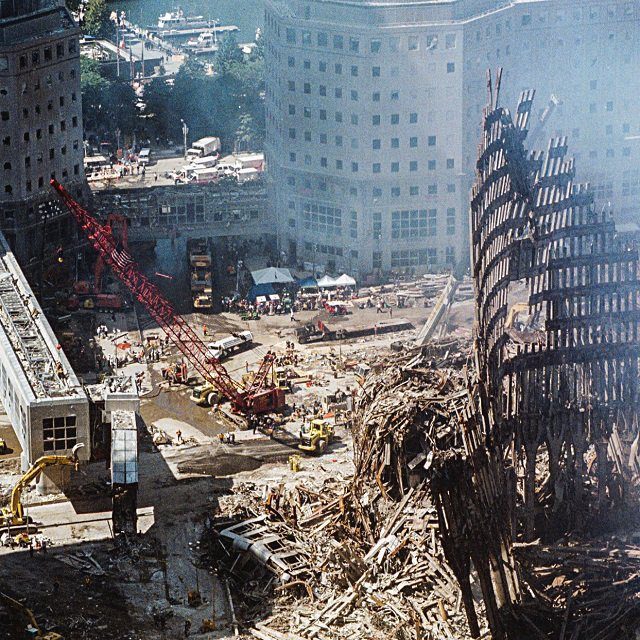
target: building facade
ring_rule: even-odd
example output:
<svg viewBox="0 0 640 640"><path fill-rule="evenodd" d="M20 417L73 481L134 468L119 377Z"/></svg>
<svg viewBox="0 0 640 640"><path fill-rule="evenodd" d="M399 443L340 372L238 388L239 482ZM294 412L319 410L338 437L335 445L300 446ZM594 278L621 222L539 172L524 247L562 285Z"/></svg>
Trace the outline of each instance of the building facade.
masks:
<svg viewBox="0 0 640 640"><path fill-rule="evenodd" d="M602 202L610 202L620 221L634 220L640 177L633 164L640 152L640 124L634 116L633 98L638 91L638 50L632 45L639 35L640 5L637 1L501 0L333 0L265 0L267 156L271 213L277 221L280 248L291 259L325 264L331 270L347 270L360 274L410 270L421 272L449 269L468 260L468 204L483 107L486 103L486 68L504 67L502 95L513 105L522 89L536 87L539 96L531 127L532 136L568 135L585 174Z"/></svg>
<svg viewBox="0 0 640 640"><path fill-rule="evenodd" d="M26 273L30 275L53 253L52 249L61 244L68 246L68 239L74 232L66 212L59 207L50 205L53 196L48 182L54 177L76 196L81 197L86 193L83 167L82 114L80 86L79 29L61 0L0 0L0 226Z"/></svg>

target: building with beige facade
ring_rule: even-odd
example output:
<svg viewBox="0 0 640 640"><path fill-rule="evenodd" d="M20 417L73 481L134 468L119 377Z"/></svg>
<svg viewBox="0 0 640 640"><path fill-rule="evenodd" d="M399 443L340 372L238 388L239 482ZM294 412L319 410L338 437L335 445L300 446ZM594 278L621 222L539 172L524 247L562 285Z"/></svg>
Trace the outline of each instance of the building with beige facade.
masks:
<svg viewBox="0 0 640 640"><path fill-rule="evenodd" d="M594 187L598 201L613 208L618 221L634 221L640 178L638 167L640 127L633 101L639 89L637 40L639 33L640 3L620 0L571 2L563 0L266 0L265 32L267 72L266 105L267 129L266 150L270 181L269 198L272 214L277 221L280 247L288 259L326 265L330 271L348 270L359 275L392 271L439 271L466 264L468 252L468 203L486 88L486 68L504 67L502 94L504 103L514 106L522 88L535 88L538 94L531 131L539 146L551 135L568 135L584 175Z"/></svg>

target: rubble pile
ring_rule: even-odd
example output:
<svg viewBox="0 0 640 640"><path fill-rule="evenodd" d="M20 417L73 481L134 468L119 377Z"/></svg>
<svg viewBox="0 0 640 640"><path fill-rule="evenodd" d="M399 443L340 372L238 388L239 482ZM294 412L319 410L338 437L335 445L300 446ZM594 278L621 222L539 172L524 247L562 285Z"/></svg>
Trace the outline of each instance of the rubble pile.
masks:
<svg viewBox="0 0 640 640"><path fill-rule="evenodd" d="M463 407L467 393L463 373L459 367L433 368L432 363L445 361L466 362L467 346L454 342L426 353L410 352L383 359L380 374L371 374L365 381L354 412L353 428L356 471L353 478L317 477L307 484L289 482L261 496L254 485L245 488L242 502L235 497L221 497L220 504L225 516L214 523L212 557L224 558L219 571L233 582L238 618L254 637L269 640L308 638L337 639L341 638L460 639L470 638L460 592L454 574L445 561L439 540L437 513L431 501L427 474L433 448L455 445L455 416Z"/></svg>

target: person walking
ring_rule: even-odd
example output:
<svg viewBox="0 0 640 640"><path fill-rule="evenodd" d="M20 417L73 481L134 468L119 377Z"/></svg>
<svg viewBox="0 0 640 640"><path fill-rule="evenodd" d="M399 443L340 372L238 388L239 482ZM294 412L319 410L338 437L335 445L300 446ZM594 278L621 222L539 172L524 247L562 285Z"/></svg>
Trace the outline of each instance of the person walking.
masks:
<svg viewBox="0 0 640 640"><path fill-rule="evenodd" d="M293 308L291 308L290 313L290 321L293 322L295 321L294 312Z"/></svg>

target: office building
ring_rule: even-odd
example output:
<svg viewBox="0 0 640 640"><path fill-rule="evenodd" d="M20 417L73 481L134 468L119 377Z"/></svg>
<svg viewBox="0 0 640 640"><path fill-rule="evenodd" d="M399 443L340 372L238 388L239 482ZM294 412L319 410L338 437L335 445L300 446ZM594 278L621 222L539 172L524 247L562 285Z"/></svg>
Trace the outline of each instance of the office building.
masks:
<svg viewBox="0 0 640 640"><path fill-rule="evenodd" d="M502 95L506 104L515 104L522 88L537 88L538 94L531 130L539 145L551 135L567 135L580 163L582 175L593 184L598 202L611 204L620 221L634 220L640 183L638 164L640 126L634 103L639 87L637 42L640 6L629 1L505 0L334 0L265 0L267 156L271 213L277 221L280 248L291 261L325 264L330 271L348 270L361 276L393 270L438 271L466 264L468 253L468 206L482 113L486 100L486 68L504 67Z"/></svg>
<svg viewBox="0 0 640 640"><path fill-rule="evenodd" d="M67 213L59 207L47 206L53 197L48 182L54 177L76 196L82 197L85 187L83 167L82 113L80 87L79 30L62 0L0 0L0 226L21 265L29 275L37 274L50 263L56 247L62 244L68 247L68 240L74 230Z"/></svg>

